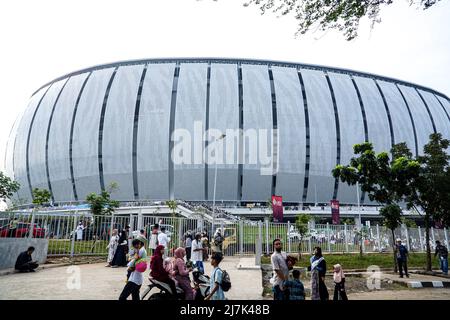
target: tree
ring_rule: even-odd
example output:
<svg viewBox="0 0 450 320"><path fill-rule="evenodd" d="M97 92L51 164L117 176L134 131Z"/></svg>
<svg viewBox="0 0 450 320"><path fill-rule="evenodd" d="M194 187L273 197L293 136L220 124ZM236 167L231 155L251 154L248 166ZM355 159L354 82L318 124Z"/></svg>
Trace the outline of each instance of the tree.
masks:
<svg viewBox="0 0 450 320"><path fill-rule="evenodd" d="M309 215L305 214L299 214L296 218L295 223L295 227L299 235L299 239L298 250L299 259L301 259L301 248L303 240L304 237L308 236L309 232L309 222L311 218Z"/></svg>
<svg viewBox="0 0 450 320"><path fill-rule="evenodd" d="M10 178L0 171L0 200L3 200L10 199L13 195L15 193L20 189L20 184L16 181L14 181Z"/></svg>
<svg viewBox="0 0 450 320"><path fill-rule="evenodd" d="M51 197L51 193L48 190L44 189L34 188L33 191L33 199L32 203L39 207L46 203L48 203Z"/></svg>
<svg viewBox="0 0 450 320"><path fill-rule="evenodd" d="M418 207L422 208L425 213L424 222L425 220L426 247L427 255L427 271L431 271L432 267L431 259L430 232L431 222L442 220L447 226L450 221L450 167L449 163L450 157L446 151L450 145L450 141L443 138L441 133L430 134L430 141L424 147L424 155L417 158L420 165L420 170L413 180L405 190L406 197L405 200L409 208L413 208L419 212Z"/></svg>
<svg viewBox="0 0 450 320"><path fill-rule="evenodd" d="M175 217L176 213L177 206L178 206L176 201L174 200L170 200L166 202L166 203L171 211L172 213L172 217Z"/></svg>
<svg viewBox="0 0 450 320"><path fill-rule="evenodd" d="M383 225L387 227L387 228L391 230L392 240L393 246L395 246L395 236L394 231L401 225L402 221L402 209L396 204L389 204L380 209L380 214L383 218ZM394 266L394 272L397 272L397 267L396 250L393 250Z"/></svg>
<svg viewBox="0 0 450 320"><path fill-rule="evenodd" d="M115 209L121 205L118 201L111 199L111 193L118 188L118 184L114 182L109 185L107 189L103 191L99 194L93 193L88 194L86 200L90 207L91 213L94 215L110 215L114 213Z"/></svg>
<svg viewBox="0 0 450 320"><path fill-rule="evenodd" d="M333 176L350 185L354 185L358 182L362 191L367 193L370 200L375 201L385 206L391 206L400 201L404 198L405 192L409 192L411 189L410 181L418 174L420 167L419 163L412 159L412 155L405 143L395 144L391 150L392 158L391 160L387 152L382 152L376 155L370 142L354 145L354 152L357 157L351 158L349 165L338 165L332 171ZM356 233L360 239L360 254L362 254L362 242L364 238L364 230L362 229ZM388 212L393 209L389 207Z"/></svg>
<svg viewBox="0 0 450 320"><path fill-rule="evenodd" d="M243 6L255 5L259 7L262 15L269 11L280 16L293 15L298 22L298 29L295 36L304 34L311 30L317 29L323 31L330 29L335 29L342 33L347 40L351 40L358 36L358 32L359 24L362 18L367 17L371 22L372 29L375 24L381 21L379 16L381 8L386 7L394 2L393 0L294 0L248 0ZM420 2L420 4L425 10L440 0L423 0L415 1L409 0L410 4Z"/></svg>

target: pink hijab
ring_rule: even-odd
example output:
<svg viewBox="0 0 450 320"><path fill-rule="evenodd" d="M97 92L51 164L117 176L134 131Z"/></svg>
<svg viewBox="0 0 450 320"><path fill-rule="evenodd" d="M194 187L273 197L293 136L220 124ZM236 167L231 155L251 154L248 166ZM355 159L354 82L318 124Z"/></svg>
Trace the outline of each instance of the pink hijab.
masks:
<svg viewBox="0 0 450 320"><path fill-rule="evenodd" d="M185 250L184 248L180 247L175 250L174 255L176 258L183 259L184 256L186 251Z"/></svg>

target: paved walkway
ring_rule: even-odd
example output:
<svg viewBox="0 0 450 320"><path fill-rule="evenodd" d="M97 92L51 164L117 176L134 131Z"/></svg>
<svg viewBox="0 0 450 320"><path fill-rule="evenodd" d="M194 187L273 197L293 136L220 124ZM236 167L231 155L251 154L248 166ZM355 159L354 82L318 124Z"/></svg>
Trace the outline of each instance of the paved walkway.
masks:
<svg viewBox="0 0 450 320"><path fill-rule="evenodd" d="M19 299L24 300L28 299L69 300L75 299L88 300L106 299L117 300L125 284L126 268L106 268L104 263L59 267L40 270L34 273L17 273L0 276L0 299ZM262 275L259 269L237 269L238 265L242 263L239 258L231 257L225 257L220 267L229 272L232 284L230 291L226 293L226 297L231 300L240 299L261 299L262 289ZM209 261L205 261L206 274L210 274L212 268ZM146 285L149 271L147 270L144 277ZM140 289L144 291L144 286Z"/></svg>

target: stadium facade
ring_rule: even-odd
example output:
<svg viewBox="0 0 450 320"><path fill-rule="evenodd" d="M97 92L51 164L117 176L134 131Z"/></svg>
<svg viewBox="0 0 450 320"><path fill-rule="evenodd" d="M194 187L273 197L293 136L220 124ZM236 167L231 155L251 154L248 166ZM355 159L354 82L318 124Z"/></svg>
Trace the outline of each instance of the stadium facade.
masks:
<svg viewBox="0 0 450 320"><path fill-rule="evenodd" d="M421 86L390 78L348 70L313 65L268 61L227 59L155 59L120 62L92 67L63 76L43 86L32 95L28 106L13 126L8 143L5 161L6 173L22 184L17 196L30 203L32 188L50 189L54 202L83 201L90 192L99 192L114 180L120 185L113 197L121 201L178 199L196 201L212 201L215 165L204 163L178 163L171 156L177 145L171 135L179 129L195 135L195 123L201 123L203 132L213 128L223 132L227 130L277 130L276 138L269 143L273 156L276 148L276 170L271 174L261 174L261 164L235 162L217 164L217 201L265 202L273 194L282 195L284 202L301 203L327 203L332 199L351 204L357 202L355 187L336 182L330 173L337 163L346 164L352 156L354 144L369 141L373 143L376 151L388 151L394 143L405 142L415 155L420 154L431 133L438 132L450 139L450 99L443 94ZM237 138L237 153L248 157L253 148L245 148L245 138ZM205 141L201 149L212 142Z"/></svg>

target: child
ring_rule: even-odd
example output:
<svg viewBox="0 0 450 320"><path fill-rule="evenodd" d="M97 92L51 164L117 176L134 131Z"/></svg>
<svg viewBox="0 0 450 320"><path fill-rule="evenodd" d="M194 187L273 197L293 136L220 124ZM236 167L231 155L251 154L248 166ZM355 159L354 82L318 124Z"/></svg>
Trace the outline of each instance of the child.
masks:
<svg viewBox="0 0 450 320"><path fill-rule="evenodd" d="M144 266L146 266L145 259L147 255L144 246L144 242L138 238L133 240L132 245L134 249L134 254L133 259L129 262L128 267L130 274L127 282L118 300L126 300L131 293L133 300L140 300L140 296L139 294L141 286L143 282L143 272L145 271L145 267L141 268L144 262Z"/></svg>
<svg viewBox="0 0 450 320"><path fill-rule="evenodd" d="M300 275L300 271L298 270L293 270L292 274L294 279L292 280L288 280L284 281L283 286L288 289L289 289L289 300L305 300L305 294L304 287L303 283L299 280Z"/></svg>
<svg viewBox="0 0 450 320"><path fill-rule="evenodd" d="M219 265L223 258L222 254L218 252L215 252L211 257L211 265L213 266L213 270L211 274L210 281L210 291L209 295L205 297L205 300L225 300L224 292L223 291L220 285L222 281L222 277L223 273L221 269L220 270Z"/></svg>
<svg viewBox="0 0 450 320"><path fill-rule="evenodd" d="M348 300L345 289L345 276L342 268L340 264L336 264L335 266L334 264L334 273L333 278L335 283L335 287L334 296L333 300L337 301L338 300L342 300L346 301Z"/></svg>

